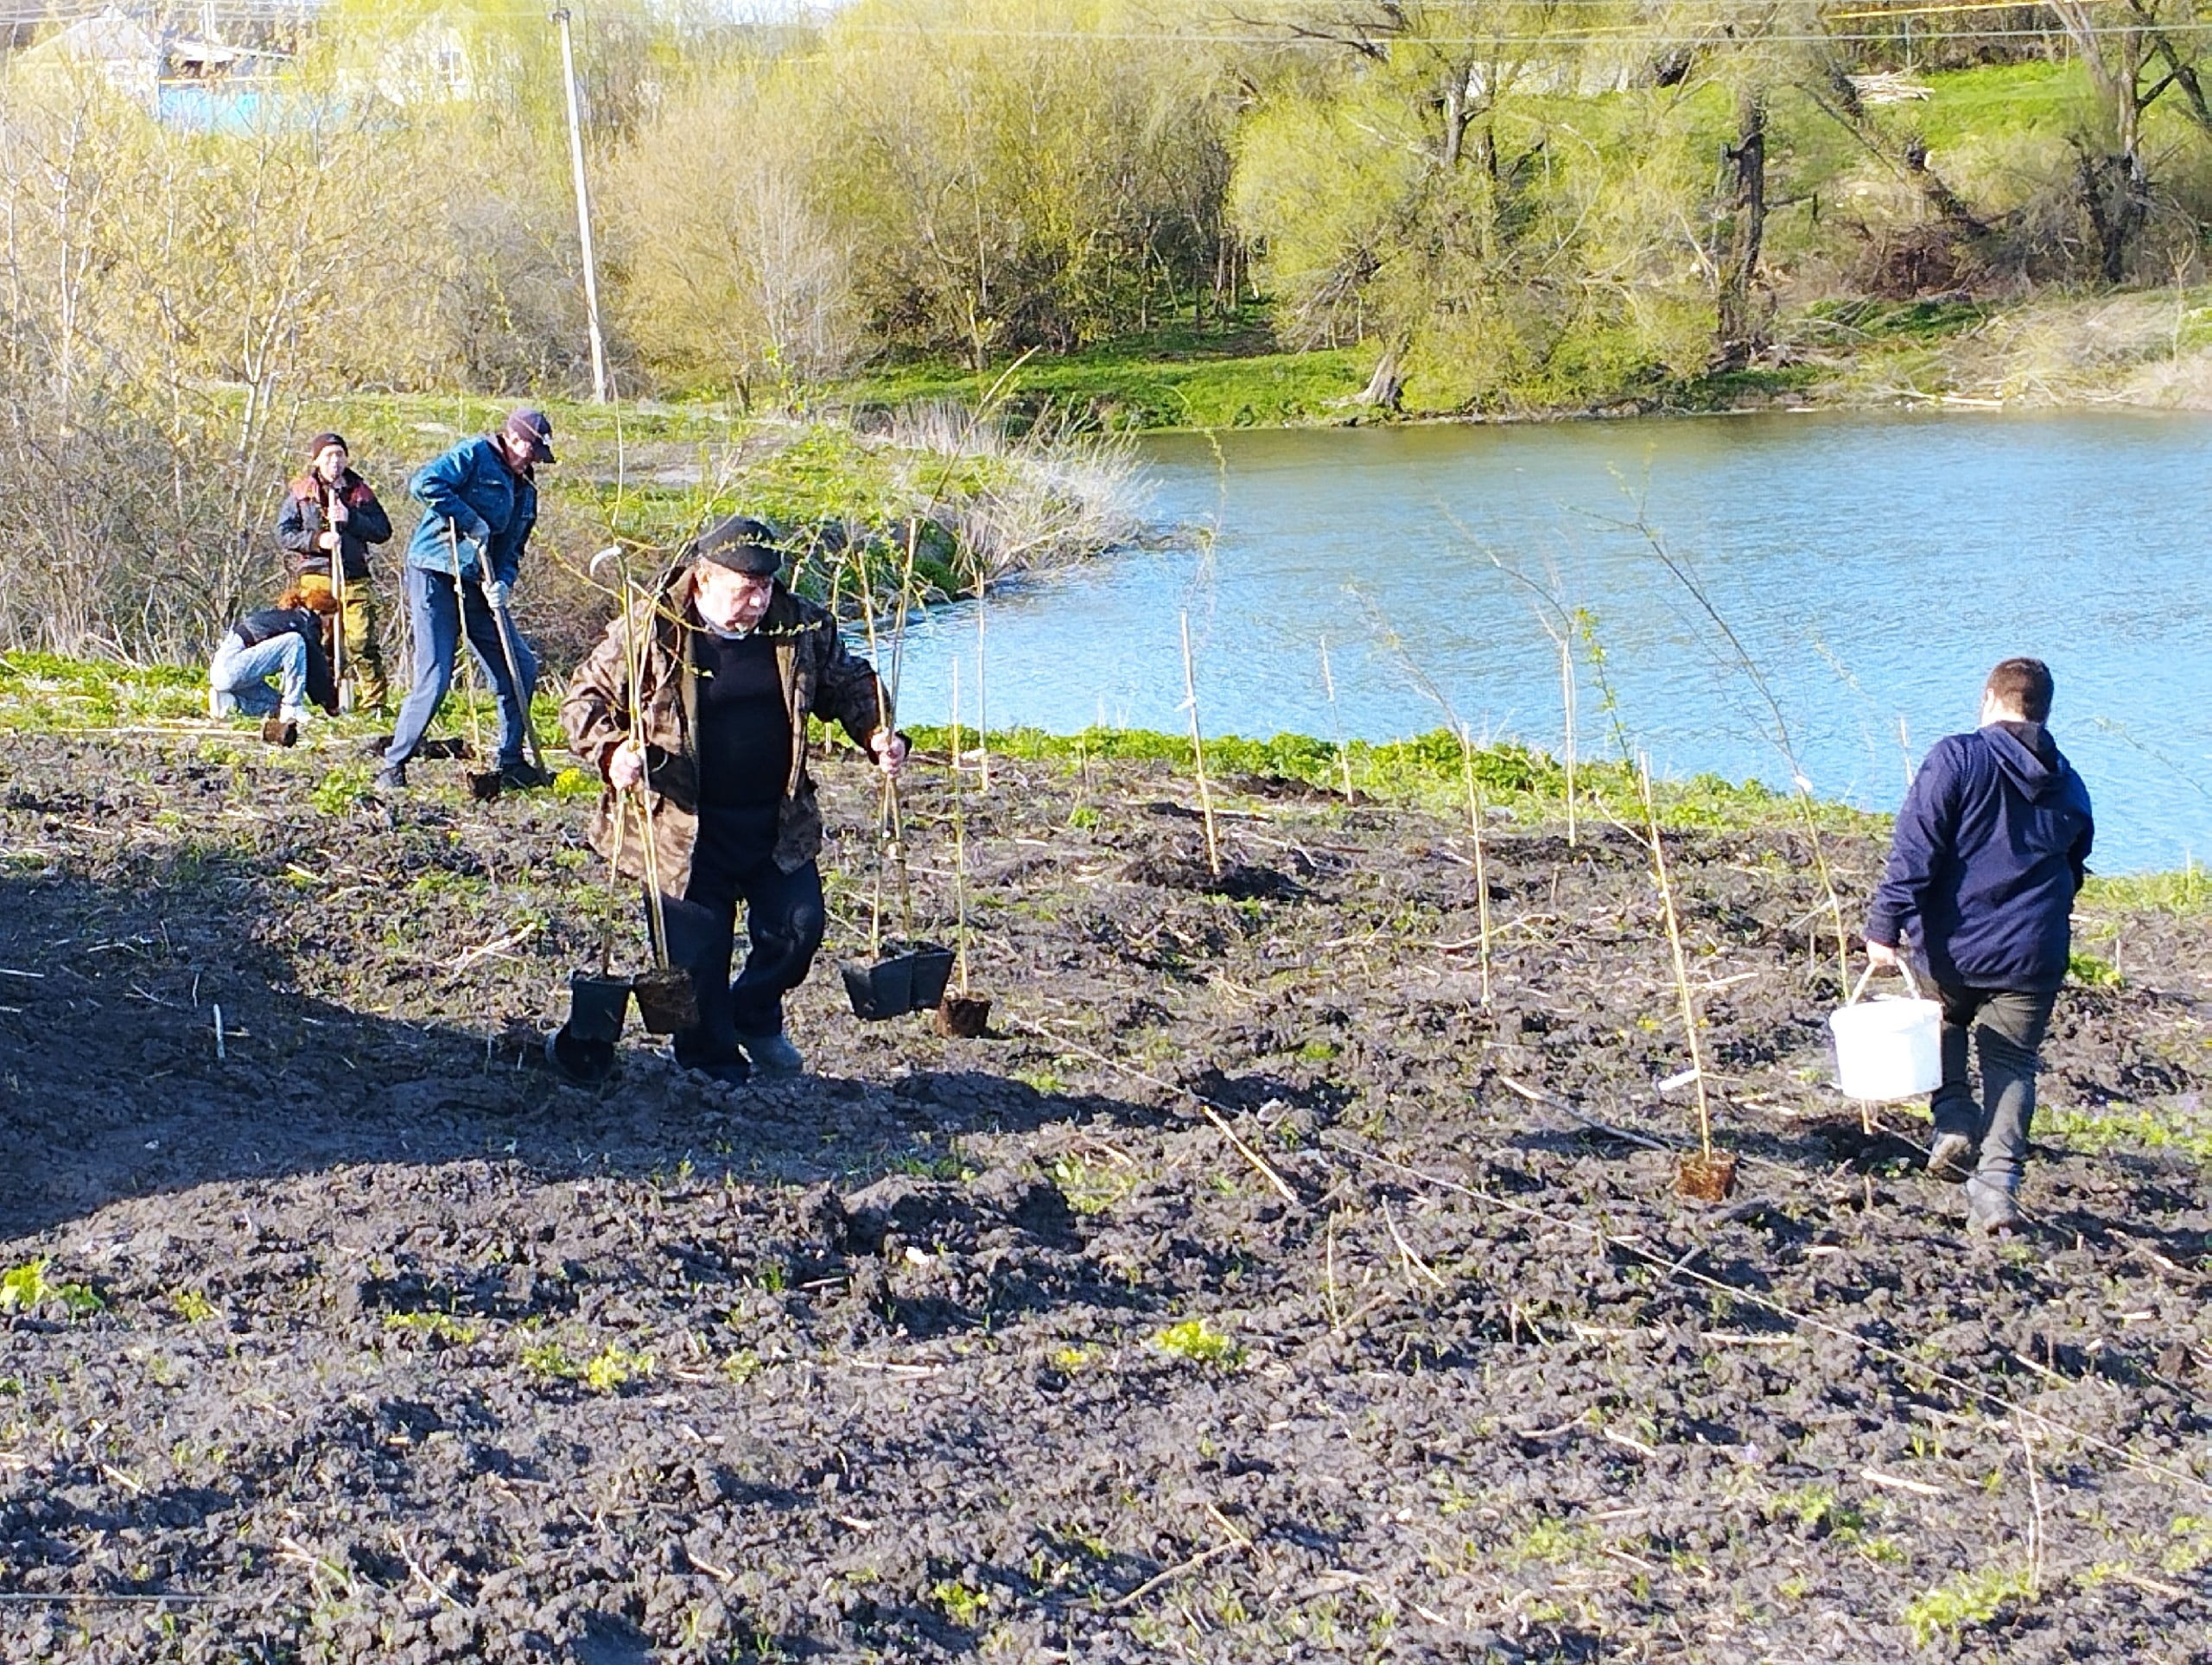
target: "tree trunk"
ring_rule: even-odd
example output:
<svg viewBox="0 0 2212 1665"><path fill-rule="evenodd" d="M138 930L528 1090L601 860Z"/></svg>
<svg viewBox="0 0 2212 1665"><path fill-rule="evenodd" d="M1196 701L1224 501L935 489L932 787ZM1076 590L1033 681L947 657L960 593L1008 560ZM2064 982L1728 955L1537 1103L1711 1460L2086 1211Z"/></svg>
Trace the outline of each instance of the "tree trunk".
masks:
<svg viewBox="0 0 2212 1665"><path fill-rule="evenodd" d="M2131 148L2118 154L2101 154L2084 145L2078 149L2077 175L2082 204L2098 245L2101 273L2107 283L2117 285L2125 281L2128 251L2148 218L2147 179L2139 157Z"/></svg>
<svg viewBox="0 0 2212 1665"><path fill-rule="evenodd" d="M1746 88L1738 98L1738 140L1723 151L1731 187L1719 227L1718 271L1716 367L1722 370L1741 370L1763 342L1752 298L1763 242L1765 212L1765 105L1763 88Z"/></svg>
<svg viewBox="0 0 2212 1665"><path fill-rule="evenodd" d="M1396 342L1387 343L1367 385L1357 397L1354 403L1395 413L1402 410L1402 377L1401 372L1402 345Z"/></svg>

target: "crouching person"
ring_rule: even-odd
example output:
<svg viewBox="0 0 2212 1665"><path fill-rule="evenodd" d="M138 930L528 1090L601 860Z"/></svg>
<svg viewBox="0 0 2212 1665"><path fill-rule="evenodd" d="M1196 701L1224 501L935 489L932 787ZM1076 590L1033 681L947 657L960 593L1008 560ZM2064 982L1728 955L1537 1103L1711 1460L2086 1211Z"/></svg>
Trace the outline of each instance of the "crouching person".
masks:
<svg viewBox="0 0 2212 1665"><path fill-rule="evenodd" d="M328 590L305 596L296 584L284 591L275 607L250 613L226 632L215 650L209 668L209 710L213 717L276 715L287 723L304 722L309 702L334 715L339 707L337 692L323 645L323 620L338 610Z"/></svg>
<svg viewBox="0 0 2212 1665"><path fill-rule="evenodd" d="M646 874L634 798L648 798L670 959L692 974L702 1020L673 1039L677 1062L725 1081L802 1070L803 1058L785 1033L784 998L806 977L827 924L817 865L823 829L804 754L809 715L836 720L889 777L899 772L908 746L892 728L888 696L870 664L847 651L832 615L778 582L782 556L760 522L734 517L699 537L658 594L616 620L571 683L561 714L569 747L607 782L590 829L594 846L635 878ZM749 951L733 979L736 909L744 906ZM642 670L634 697L625 671L626 647L635 639ZM617 836L617 803L632 798L627 832Z"/></svg>

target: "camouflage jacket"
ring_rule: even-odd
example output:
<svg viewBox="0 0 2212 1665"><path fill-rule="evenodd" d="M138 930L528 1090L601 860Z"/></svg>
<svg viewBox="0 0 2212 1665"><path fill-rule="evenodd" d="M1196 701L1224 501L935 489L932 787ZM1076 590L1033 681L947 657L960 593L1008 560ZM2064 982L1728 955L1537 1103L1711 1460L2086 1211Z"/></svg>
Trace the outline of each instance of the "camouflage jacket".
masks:
<svg viewBox="0 0 2212 1665"><path fill-rule="evenodd" d="M639 687L659 887L664 894L681 897L686 891L698 826L696 733L697 683L688 638L698 627L692 603L692 572L686 566L664 582L658 596L612 621L601 642L571 678L560 713L569 748L604 780L611 757L631 731L632 708L624 653L634 631L643 662ZM824 829L806 765L807 720L811 714L838 721L858 745L893 721L888 696L870 664L847 651L832 616L820 606L792 594L779 583L758 629L774 639L780 682L792 727L791 766L779 817L774 860L784 871L794 871L819 854ZM610 785L602 794L589 826L590 842L625 874L644 880L646 871L634 798L620 840L616 835L616 796Z"/></svg>

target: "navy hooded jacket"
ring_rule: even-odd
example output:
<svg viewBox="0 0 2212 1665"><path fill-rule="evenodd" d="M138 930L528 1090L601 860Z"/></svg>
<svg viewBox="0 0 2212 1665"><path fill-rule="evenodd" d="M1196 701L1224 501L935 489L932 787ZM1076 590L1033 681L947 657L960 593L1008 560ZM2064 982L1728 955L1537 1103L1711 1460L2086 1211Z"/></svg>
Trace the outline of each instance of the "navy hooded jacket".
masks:
<svg viewBox="0 0 2212 1665"><path fill-rule="evenodd" d="M531 478L509 469L494 439L480 435L461 442L421 468L410 483L410 493L426 506L405 554L406 565L449 575L457 557L462 578L475 583L489 576L512 585L517 576L522 554L537 519L537 495Z"/></svg>
<svg viewBox="0 0 2212 1665"><path fill-rule="evenodd" d="M1910 926L1937 982L1957 987L2038 992L2057 989L2068 972L2072 902L2084 878L2094 831L2087 788L2040 725L2012 721L1948 737L1931 748L1899 810L1888 867L1868 912L1866 938L1895 947Z"/></svg>

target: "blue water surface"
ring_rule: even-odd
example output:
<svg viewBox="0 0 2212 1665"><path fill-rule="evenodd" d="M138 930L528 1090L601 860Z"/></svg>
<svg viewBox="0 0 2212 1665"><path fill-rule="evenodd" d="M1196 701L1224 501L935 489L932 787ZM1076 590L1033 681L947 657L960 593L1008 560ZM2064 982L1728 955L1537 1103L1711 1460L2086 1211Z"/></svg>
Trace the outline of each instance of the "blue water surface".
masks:
<svg viewBox="0 0 2212 1665"><path fill-rule="evenodd" d="M2088 781L2098 810L2101 870L2177 867L2212 846L2212 598L2204 552L2212 536L2211 417L2142 414L1796 414L1506 427L1433 426L1159 436L1143 443L1151 520L1174 531L1164 547L1126 552L994 593L985 628L988 721L1069 732L1096 723L1179 730L1186 724L1179 619L1189 615L1205 732L1395 739L1443 725L1446 706L1478 732L1558 751L1563 734L1558 651L1541 621L1562 608L1589 613L1628 742L1662 773L1789 781L1773 721L1743 661L1758 668L1815 791L1873 808L1893 808L1912 762L1941 734L1972 726L1987 667L2011 653L2046 658L2059 684L2052 728ZM900 664L902 712L916 721L943 721L957 659L967 721L974 721L977 664L974 603L939 608L912 628ZM1577 654L1581 750L1618 753L1586 648ZM1742 655L1632 524L1641 517L1740 641ZM1333 711L1321 675L1325 642L1338 694Z"/></svg>

